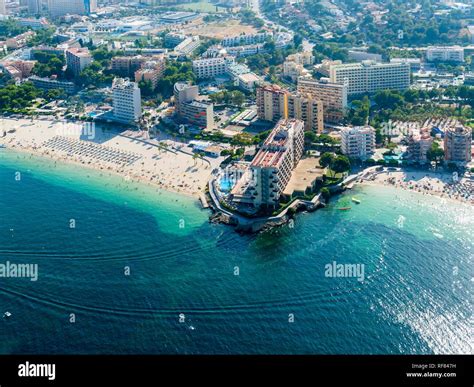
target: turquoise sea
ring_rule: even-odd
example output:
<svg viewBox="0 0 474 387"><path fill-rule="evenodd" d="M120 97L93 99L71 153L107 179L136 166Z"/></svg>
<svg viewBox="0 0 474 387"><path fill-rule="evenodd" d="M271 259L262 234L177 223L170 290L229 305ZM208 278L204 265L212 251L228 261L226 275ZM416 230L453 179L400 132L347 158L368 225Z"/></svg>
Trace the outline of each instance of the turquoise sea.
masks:
<svg viewBox="0 0 474 387"><path fill-rule="evenodd" d="M471 206L386 187L363 187L334 199L328 208L297 217L293 228L288 226L258 235L240 235L228 226L208 224L208 211L202 210L195 199L166 192L97 172L0 149L0 262L38 264L39 276L35 283L25 278L0 278L0 315L10 310L12 317L0 319L0 354L392 354L471 353L474 210ZM325 264L364 264L365 279L325 277ZM357 206L349 200L354 195L363 202ZM337 210L348 205L353 208L349 211Z"/></svg>

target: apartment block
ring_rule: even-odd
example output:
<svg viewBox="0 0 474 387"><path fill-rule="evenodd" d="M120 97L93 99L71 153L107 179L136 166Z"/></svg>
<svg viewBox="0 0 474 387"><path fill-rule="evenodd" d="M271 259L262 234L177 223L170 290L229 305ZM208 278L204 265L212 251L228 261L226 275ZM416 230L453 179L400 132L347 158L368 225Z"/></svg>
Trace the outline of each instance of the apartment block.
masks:
<svg viewBox="0 0 474 387"><path fill-rule="evenodd" d="M430 135L430 130L423 130L417 133L414 133L409 136L408 143L406 151L407 153L407 157L410 161L419 163L424 165L427 161L427 152L432 147L433 139Z"/></svg>
<svg viewBox="0 0 474 387"><path fill-rule="evenodd" d="M444 144L445 160L449 162L464 163L470 162L472 159L472 129L466 126L461 125L457 125L452 127L445 131Z"/></svg>
<svg viewBox="0 0 474 387"><path fill-rule="evenodd" d="M298 78L303 77L309 77L310 75L310 71L308 70L302 65L296 62L287 60L283 64L283 76L289 78L294 82L298 80Z"/></svg>
<svg viewBox="0 0 474 387"><path fill-rule="evenodd" d="M140 69L136 71L134 75L136 82L145 81L150 81L155 89L159 80L163 77L166 65L165 59L162 57L157 59L148 61L143 64Z"/></svg>
<svg viewBox="0 0 474 387"><path fill-rule="evenodd" d="M361 63L357 63L334 65L330 67L330 81L334 83L347 84L348 91L348 95L358 95L366 93L374 93L381 90L391 89L394 90L404 90L410 87L410 65L407 63L379 63L371 61L365 61Z"/></svg>
<svg viewBox="0 0 474 387"><path fill-rule="evenodd" d="M35 87L41 89L45 90L58 89L62 89L65 93L69 94L73 94L76 90L76 86L73 82L65 81L58 80L54 78L43 78L36 76L32 76L27 79L32 82Z"/></svg>
<svg viewBox="0 0 474 387"><path fill-rule="evenodd" d="M283 118L288 118L288 98L289 92L276 85L268 85L257 88L256 93L257 111L257 115L259 119L267 121L276 122Z"/></svg>
<svg viewBox="0 0 474 387"><path fill-rule="evenodd" d="M328 122L337 123L341 122L344 118L347 107L347 102L348 88L346 84L342 84L330 82L330 80L326 78L322 78L321 80L299 78L298 80L298 84L297 88L298 92L304 95L309 95L313 100L321 101L324 109L324 120Z"/></svg>
<svg viewBox="0 0 474 387"><path fill-rule="evenodd" d="M315 58L313 54L309 51L305 51L303 52L297 53L287 56L286 61L293 62L303 66L310 66L314 64L315 60Z"/></svg>
<svg viewBox="0 0 474 387"><path fill-rule="evenodd" d="M170 32L165 35L164 41L165 47L169 48L173 48L175 47L185 40L187 37L186 35L178 32Z"/></svg>
<svg viewBox="0 0 474 387"><path fill-rule="evenodd" d="M6 39L6 45L8 49L16 49L20 48L25 47L27 43L35 34L36 33L32 31L28 31L26 32L11 38Z"/></svg>
<svg viewBox="0 0 474 387"><path fill-rule="evenodd" d="M277 208L282 193L290 180L293 170L297 165L303 154L304 148L304 125L302 121L294 119L284 119L279 121L265 141L253 160L250 166L252 178L251 183L242 188L243 182L239 182L233 190L232 194L237 201L246 202L257 208L262 206L269 208Z"/></svg>
<svg viewBox="0 0 474 387"><path fill-rule="evenodd" d="M431 62L441 61L442 62L464 62L464 48L460 46L429 46L426 51L426 59Z"/></svg>
<svg viewBox="0 0 474 387"><path fill-rule="evenodd" d="M135 72L139 70L139 69L150 59L140 55L135 56L120 56L112 58L111 63L111 68L113 72L122 76L126 77L130 77L134 76Z"/></svg>
<svg viewBox="0 0 474 387"><path fill-rule="evenodd" d="M199 36L192 36L194 37L189 37L177 45L174 49L175 53L179 55L184 55L186 56L192 54L193 51L197 49L200 45L201 44Z"/></svg>
<svg viewBox="0 0 474 387"><path fill-rule="evenodd" d="M235 58L231 56L221 56L223 57L208 58L198 59L193 61L193 71L198 79L211 79L217 76L225 74L227 71L229 66L235 63Z"/></svg>
<svg viewBox="0 0 474 387"><path fill-rule="evenodd" d="M321 133L324 127L324 106L323 102L313 97L313 95L306 93L292 93L275 85L262 86L257 88L257 115L259 119L267 121L276 122L283 118L289 118L298 119L303 121L305 130Z"/></svg>
<svg viewBox="0 0 474 387"><path fill-rule="evenodd" d="M66 62L68 71L76 77L88 66L92 63L92 56L87 48L71 48L66 51Z"/></svg>
<svg viewBox="0 0 474 387"><path fill-rule="evenodd" d="M33 68L34 68L36 62L28 60L15 60L13 61L8 61L0 63L0 67L2 67L9 76L15 79L19 79L21 80L26 78L30 76Z"/></svg>
<svg viewBox="0 0 474 387"><path fill-rule="evenodd" d="M175 110L179 121L207 129L212 129L214 126L214 115L213 104L207 101L200 99L198 86L188 84L183 82L179 82L174 85Z"/></svg>
<svg viewBox="0 0 474 387"><path fill-rule="evenodd" d="M370 126L362 126L360 127L346 127L341 130L341 149L342 153L351 158L364 160L370 158L375 151L375 129Z"/></svg>
<svg viewBox="0 0 474 387"><path fill-rule="evenodd" d="M305 131L313 131L318 133L322 133L324 126L324 109L322 101L314 100L310 95L294 94L290 94L287 101L288 105L288 117L298 119L304 122L304 127Z"/></svg>

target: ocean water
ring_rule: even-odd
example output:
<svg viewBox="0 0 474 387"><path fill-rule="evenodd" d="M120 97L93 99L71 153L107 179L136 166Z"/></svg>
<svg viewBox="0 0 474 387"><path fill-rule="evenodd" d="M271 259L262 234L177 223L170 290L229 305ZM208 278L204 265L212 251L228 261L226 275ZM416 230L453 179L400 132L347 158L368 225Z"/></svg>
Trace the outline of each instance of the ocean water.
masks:
<svg viewBox="0 0 474 387"><path fill-rule="evenodd" d="M0 264L5 262L39 264L39 278L35 283L25 278L0 278L0 316L6 311L13 313L9 319L0 319L0 354L426 354L471 353L473 246L474 210L471 206L387 187L363 187L334 199L328 208L297 217L293 227L288 226L258 235L238 235L231 227L209 224L208 215L193 198L164 192L117 177L4 150L0 151ZM325 265L334 263L364 265L364 279L325 277ZM354 195L363 202L359 205L350 202ZM345 206L352 207L350 211L337 210Z"/></svg>

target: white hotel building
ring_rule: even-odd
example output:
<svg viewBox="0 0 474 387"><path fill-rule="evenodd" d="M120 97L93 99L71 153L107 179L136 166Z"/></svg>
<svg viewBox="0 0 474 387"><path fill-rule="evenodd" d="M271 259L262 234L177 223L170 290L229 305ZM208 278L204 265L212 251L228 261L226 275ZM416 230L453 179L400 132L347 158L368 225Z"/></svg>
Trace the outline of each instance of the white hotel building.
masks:
<svg viewBox="0 0 474 387"><path fill-rule="evenodd" d="M365 126L361 127L347 127L342 129L341 134L341 152L350 158L365 160L369 158L375 153L375 129L370 126Z"/></svg>
<svg viewBox="0 0 474 387"><path fill-rule="evenodd" d="M460 46L431 46L427 48L426 55L426 59L431 62L433 61L452 62L464 62L464 48Z"/></svg>
<svg viewBox="0 0 474 387"><path fill-rule="evenodd" d="M198 79L211 79L217 76L225 74L227 71L229 66L235 63L235 58L231 56L222 56L224 57L219 57L198 59L193 61L193 71Z"/></svg>
<svg viewBox="0 0 474 387"><path fill-rule="evenodd" d="M331 66L329 71L331 82L342 84L347 84L348 90L348 95L354 95L368 93L374 93L380 90L392 89L395 90L404 90L410 87L410 65L407 63L379 63L371 61L365 61L361 63L355 63L335 65Z"/></svg>
<svg viewBox="0 0 474 387"><path fill-rule="evenodd" d="M137 122L140 118L142 113L141 98L141 92L137 83L131 82L127 79L119 78L115 78L112 86L113 98L113 114L115 119L120 122L129 123Z"/></svg>
<svg viewBox="0 0 474 387"><path fill-rule="evenodd" d="M255 34L245 34L228 37L222 38L221 45L225 47L249 45L266 42L268 39L273 39L273 34L266 32L263 32Z"/></svg>

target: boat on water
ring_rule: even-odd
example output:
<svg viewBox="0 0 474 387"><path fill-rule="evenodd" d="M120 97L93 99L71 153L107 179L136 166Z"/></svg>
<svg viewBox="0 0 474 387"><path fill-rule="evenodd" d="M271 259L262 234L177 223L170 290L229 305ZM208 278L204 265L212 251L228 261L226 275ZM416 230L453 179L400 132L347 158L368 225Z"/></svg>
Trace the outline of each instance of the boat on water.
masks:
<svg viewBox="0 0 474 387"><path fill-rule="evenodd" d="M352 208L350 207L340 207L342 208L338 208L338 210L345 211L349 210Z"/></svg>
<svg viewBox="0 0 474 387"><path fill-rule="evenodd" d="M8 311L6 311L3 316L4 318L8 318L11 317L12 314Z"/></svg>
<svg viewBox="0 0 474 387"><path fill-rule="evenodd" d="M362 202L360 200L354 197L352 197L352 201L357 204L359 204Z"/></svg>

